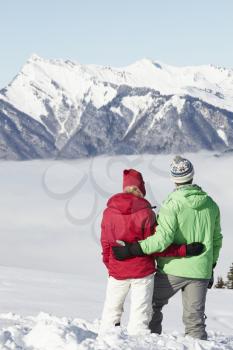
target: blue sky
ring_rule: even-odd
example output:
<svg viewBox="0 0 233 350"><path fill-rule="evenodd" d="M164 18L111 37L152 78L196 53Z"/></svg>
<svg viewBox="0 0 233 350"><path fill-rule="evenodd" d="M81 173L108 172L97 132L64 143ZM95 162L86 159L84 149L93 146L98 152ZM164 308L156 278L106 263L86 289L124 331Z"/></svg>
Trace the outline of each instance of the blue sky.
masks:
<svg viewBox="0 0 233 350"><path fill-rule="evenodd" d="M76 60L82 63L91 63L123 66L145 57L175 65L193 65L213 63L214 64L233 68L233 0L185 0L85 0L81 1L77 0L9 0L1 2L0 17L1 42L0 65L1 70L0 79L0 87L5 86L17 73L28 57L34 53L46 58L60 58Z"/></svg>

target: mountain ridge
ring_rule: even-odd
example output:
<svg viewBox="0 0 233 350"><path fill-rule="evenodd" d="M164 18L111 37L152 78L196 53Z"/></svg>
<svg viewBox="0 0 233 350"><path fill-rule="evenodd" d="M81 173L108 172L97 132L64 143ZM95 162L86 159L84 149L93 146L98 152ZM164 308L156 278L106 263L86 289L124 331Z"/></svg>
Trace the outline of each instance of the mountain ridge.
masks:
<svg viewBox="0 0 233 350"><path fill-rule="evenodd" d="M37 139L42 132L42 142L36 141L31 127L28 131L27 144L32 137L32 147L37 148L30 155L30 149L24 157L20 156L20 148L18 159L25 158L46 157L46 148L48 158L56 156L67 158L76 158L101 154L137 153L150 152L148 153L195 151L205 149L223 151L233 146L233 70L210 65L179 67L175 67L147 59L142 59L124 68L113 68L108 66L84 65L68 60L55 59L47 60L33 54L27 61L18 74L4 89L0 90L0 111L5 114L4 107L7 103L7 117L14 112L19 126L19 115L26 115L32 119L31 123L38 132ZM6 159L11 158L11 152L6 150L11 148L12 138L0 148L0 157ZM0 131L4 134L3 122ZM51 149L51 139L54 143Z"/></svg>

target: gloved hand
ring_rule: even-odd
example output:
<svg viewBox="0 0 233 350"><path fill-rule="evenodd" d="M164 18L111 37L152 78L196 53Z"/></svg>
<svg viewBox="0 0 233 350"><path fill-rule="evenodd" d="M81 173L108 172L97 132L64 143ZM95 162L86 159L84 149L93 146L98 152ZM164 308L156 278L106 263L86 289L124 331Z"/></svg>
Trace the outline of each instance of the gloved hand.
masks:
<svg viewBox="0 0 233 350"><path fill-rule="evenodd" d="M214 269L216 266L216 262L214 265L213 263L212 274L212 275L209 281L208 288L209 289L211 289L214 283Z"/></svg>
<svg viewBox="0 0 233 350"><path fill-rule="evenodd" d="M203 251L205 247L205 245L201 243L197 242L193 242L195 243L187 244L186 247L186 256L195 256L200 255Z"/></svg>
<svg viewBox="0 0 233 350"><path fill-rule="evenodd" d="M112 246L113 253L116 259L119 260L123 260L137 256L143 256L145 255L142 250L140 245L138 242L130 243L123 241L122 240L121 246ZM122 245L123 242L124 245Z"/></svg>

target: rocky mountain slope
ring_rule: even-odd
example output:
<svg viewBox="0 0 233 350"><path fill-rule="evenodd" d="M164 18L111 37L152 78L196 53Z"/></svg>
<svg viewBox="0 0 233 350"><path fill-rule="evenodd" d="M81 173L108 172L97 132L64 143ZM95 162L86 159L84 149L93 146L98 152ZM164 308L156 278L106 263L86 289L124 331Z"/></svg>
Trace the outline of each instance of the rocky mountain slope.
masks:
<svg viewBox="0 0 233 350"><path fill-rule="evenodd" d="M32 55L19 73L8 86L0 91L0 157L6 159L63 158L76 158L101 154L174 153L172 152L195 151L203 149L223 151L233 148L233 70L216 67L211 65L192 67L174 67L144 59L124 68L115 68L81 64L69 61L57 60L46 60L36 55Z"/></svg>

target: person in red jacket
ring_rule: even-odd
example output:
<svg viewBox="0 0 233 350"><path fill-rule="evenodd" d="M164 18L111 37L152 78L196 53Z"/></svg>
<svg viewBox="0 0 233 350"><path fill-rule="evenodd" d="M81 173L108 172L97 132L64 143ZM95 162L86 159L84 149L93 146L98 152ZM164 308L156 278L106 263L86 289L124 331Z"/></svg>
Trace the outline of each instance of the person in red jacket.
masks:
<svg viewBox="0 0 233 350"><path fill-rule="evenodd" d="M150 203L145 199L146 191L144 182L141 173L133 169L123 171L123 193L116 194L108 200L107 207L104 211L101 226L101 240L103 261L107 268L109 276L105 301L100 328L99 335L103 334L112 327L120 325L124 302L129 291L131 288L131 304L130 315L127 329L129 334L149 333L150 332L148 327L152 313L152 301L155 267L155 256L173 256L182 257L186 256L186 245L172 245L163 252L154 254L149 256L145 255L135 257L122 261L116 260L111 248L116 245L116 242L120 244L126 244L122 241L133 243L142 240L151 235L154 234L156 226L156 217Z"/></svg>

